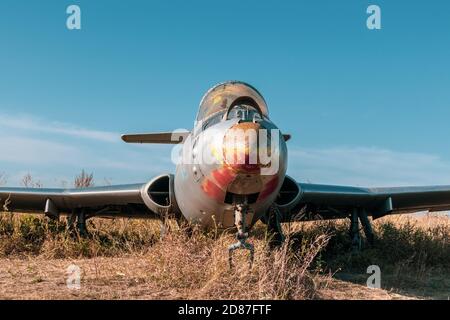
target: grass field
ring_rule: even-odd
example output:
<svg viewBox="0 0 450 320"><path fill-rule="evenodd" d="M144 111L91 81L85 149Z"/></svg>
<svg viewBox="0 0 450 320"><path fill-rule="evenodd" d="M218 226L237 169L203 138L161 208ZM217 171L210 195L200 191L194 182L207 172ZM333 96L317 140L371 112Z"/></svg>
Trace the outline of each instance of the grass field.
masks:
<svg viewBox="0 0 450 320"><path fill-rule="evenodd" d="M89 220L90 235L86 240L67 231L65 219L55 222L41 216L0 213L0 298L7 299L448 299L450 295L450 220L447 215L403 216L386 217L375 221L376 242L373 248L366 248L356 255L351 252L347 221L294 223L283 226L288 239L283 247L274 251L268 250L264 225L257 225L250 240L256 247L255 261L250 271L246 254L240 252L235 255L234 269L229 270L226 247L235 240L232 232L204 232L197 230L190 236L171 221L167 232L161 237L159 221L118 219L114 220L100 219ZM369 276L366 272L368 265L378 265L381 270L381 289L370 289L365 284ZM67 288L67 267L73 264L81 269L81 288L77 290Z"/></svg>

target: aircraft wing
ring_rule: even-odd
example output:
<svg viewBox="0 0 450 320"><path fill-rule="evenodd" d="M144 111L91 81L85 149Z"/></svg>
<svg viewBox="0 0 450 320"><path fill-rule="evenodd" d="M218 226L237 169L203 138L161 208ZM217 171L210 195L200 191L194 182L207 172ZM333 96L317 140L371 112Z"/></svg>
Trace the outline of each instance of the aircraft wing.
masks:
<svg viewBox="0 0 450 320"><path fill-rule="evenodd" d="M20 212L43 213L50 216L59 216L59 214L70 214L75 209L81 208L87 209L90 214L99 216L148 217L155 215L144 203L142 192L145 184L132 184L128 185L123 185L100 187L93 187L81 189L55 189L33 188L0 188L0 211L15 211Z"/></svg>
<svg viewBox="0 0 450 320"><path fill-rule="evenodd" d="M347 217L355 208L363 208L375 219L390 214L405 213L409 213L421 211L441 211L450 210L450 185L442 186L406 187L374 188L353 187L345 186L327 185L303 183L298 183L300 195L297 203L292 209L285 213L285 218L288 219L294 215L298 214L302 209L307 214L305 220L314 220L313 216L318 214L322 218L327 219Z"/></svg>

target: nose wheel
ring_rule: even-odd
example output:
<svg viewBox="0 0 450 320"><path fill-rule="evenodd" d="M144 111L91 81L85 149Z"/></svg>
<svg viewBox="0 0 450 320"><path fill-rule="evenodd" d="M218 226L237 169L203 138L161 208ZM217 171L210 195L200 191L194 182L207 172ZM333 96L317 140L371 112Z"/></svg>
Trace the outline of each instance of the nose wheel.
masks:
<svg viewBox="0 0 450 320"><path fill-rule="evenodd" d="M247 242L249 236L247 231L246 233L246 226L245 219L249 209L248 205L245 203L243 204L237 204L235 207L235 225L237 228L236 238L238 241L228 247L229 257L229 264L230 270L233 266L232 255L235 250L240 249L249 250L249 267L251 268L253 263L254 257L254 247L251 243Z"/></svg>

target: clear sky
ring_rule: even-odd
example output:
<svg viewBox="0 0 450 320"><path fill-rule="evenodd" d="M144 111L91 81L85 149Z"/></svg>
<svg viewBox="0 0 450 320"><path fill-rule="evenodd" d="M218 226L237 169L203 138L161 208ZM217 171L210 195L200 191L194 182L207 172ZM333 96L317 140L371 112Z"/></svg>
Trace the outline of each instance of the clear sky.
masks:
<svg viewBox="0 0 450 320"><path fill-rule="evenodd" d="M47 187L59 186L83 169L94 172L98 186L106 179L113 183L144 182L157 173L174 170L170 157L170 146L126 145L120 141L120 133L191 128L200 99L208 88L218 82L232 79L246 81L260 90L267 100L271 117L283 131L294 136L289 143L289 174L299 180L312 182L377 186L434 184L450 184L450 1L443 1L241 1L117 1L113 0L65 1L1 0L0 5L0 171L6 174L8 186L19 185L21 176L29 172ZM82 29L69 31L66 27L66 7L72 4L80 5ZM382 15L382 30L367 30L367 8L371 4L380 5Z"/></svg>

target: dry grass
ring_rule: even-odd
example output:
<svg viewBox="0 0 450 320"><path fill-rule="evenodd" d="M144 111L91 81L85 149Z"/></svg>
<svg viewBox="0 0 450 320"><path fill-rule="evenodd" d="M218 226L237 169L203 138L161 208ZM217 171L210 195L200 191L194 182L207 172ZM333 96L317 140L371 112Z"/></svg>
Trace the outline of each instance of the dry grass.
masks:
<svg viewBox="0 0 450 320"><path fill-rule="evenodd" d="M407 215L391 216L380 219L374 223L376 242L373 248L366 248L358 254L353 254L350 249L351 244L346 232L348 224L341 221L328 223L323 223L322 228L333 235L327 247L321 253L320 258L327 269L336 272L336 278L360 285L365 285L368 275L366 271L369 265L378 265L382 272L382 287L387 290L414 297L448 299L450 295L450 221L449 215L439 214L431 214L423 216ZM301 226L313 233L317 232L317 225L313 224Z"/></svg>
<svg viewBox="0 0 450 320"><path fill-rule="evenodd" d="M162 298L212 299L292 299L315 298L318 284L313 271L309 268L318 252L327 244L329 237L322 234L303 246L302 250L294 254L287 244L278 250L271 252L267 249L264 230L261 226L255 230L254 242L256 249L255 260L251 270L248 265L247 256L240 252L235 254L234 268L229 270L228 263L227 246L236 240L231 233L204 232L197 230L190 236L172 224L169 232L161 240L160 235L160 224L154 221L121 219L115 220L94 219L89 222L90 238L83 239L69 233L64 222L54 222L40 217L28 215L14 216L6 212L0 219L0 255L9 263L18 264L14 268L26 270L31 260L35 264L31 269L48 270L38 262L51 261L62 269L56 272L62 280L69 260L86 267L86 260L95 263L108 261L118 265L95 268L97 275L112 270L112 274L130 275L108 280L112 286L119 280L128 284L136 282L147 289L142 293L142 297ZM108 281L96 275L92 280L86 275L83 283L88 288ZM91 288L88 292L96 297L116 298L118 296L103 293ZM120 289L120 296L133 297L129 291L135 287ZM36 282L42 286L43 279L52 275L43 276L38 273ZM16 277L22 278L22 276L9 277L9 281ZM53 289L46 294L58 292ZM7 292L0 293L7 297Z"/></svg>
<svg viewBox="0 0 450 320"><path fill-rule="evenodd" d="M257 225L252 234L251 242L255 245L256 251L253 269L249 270L246 254L240 252L235 255L234 269L229 271L226 247L235 240L232 233L203 232L197 229L191 237L172 223L170 230L161 240L160 225L158 221L119 219L115 220L93 219L89 221L90 238L83 239L68 233L65 221L54 222L40 216L3 213L0 217L0 298L47 298L178 299L306 299L327 298L390 299L408 296L431 297L443 297L450 292L447 279L450 272L450 225L448 217L388 217L376 222L377 247L364 250L359 256L351 254L347 233L348 223L342 222L295 223L284 227L289 239L283 247L275 251L267 250L264 225ZM372 264L378 264L382 270L382 283L385 290L371 290L360 284L367 280L366 267ZM66 286L66 268L73 263L82 269L82 290L69 290ZM438 277L440 286L431 288L432 294L419 289L426 287L433 277Z"/></svg>

